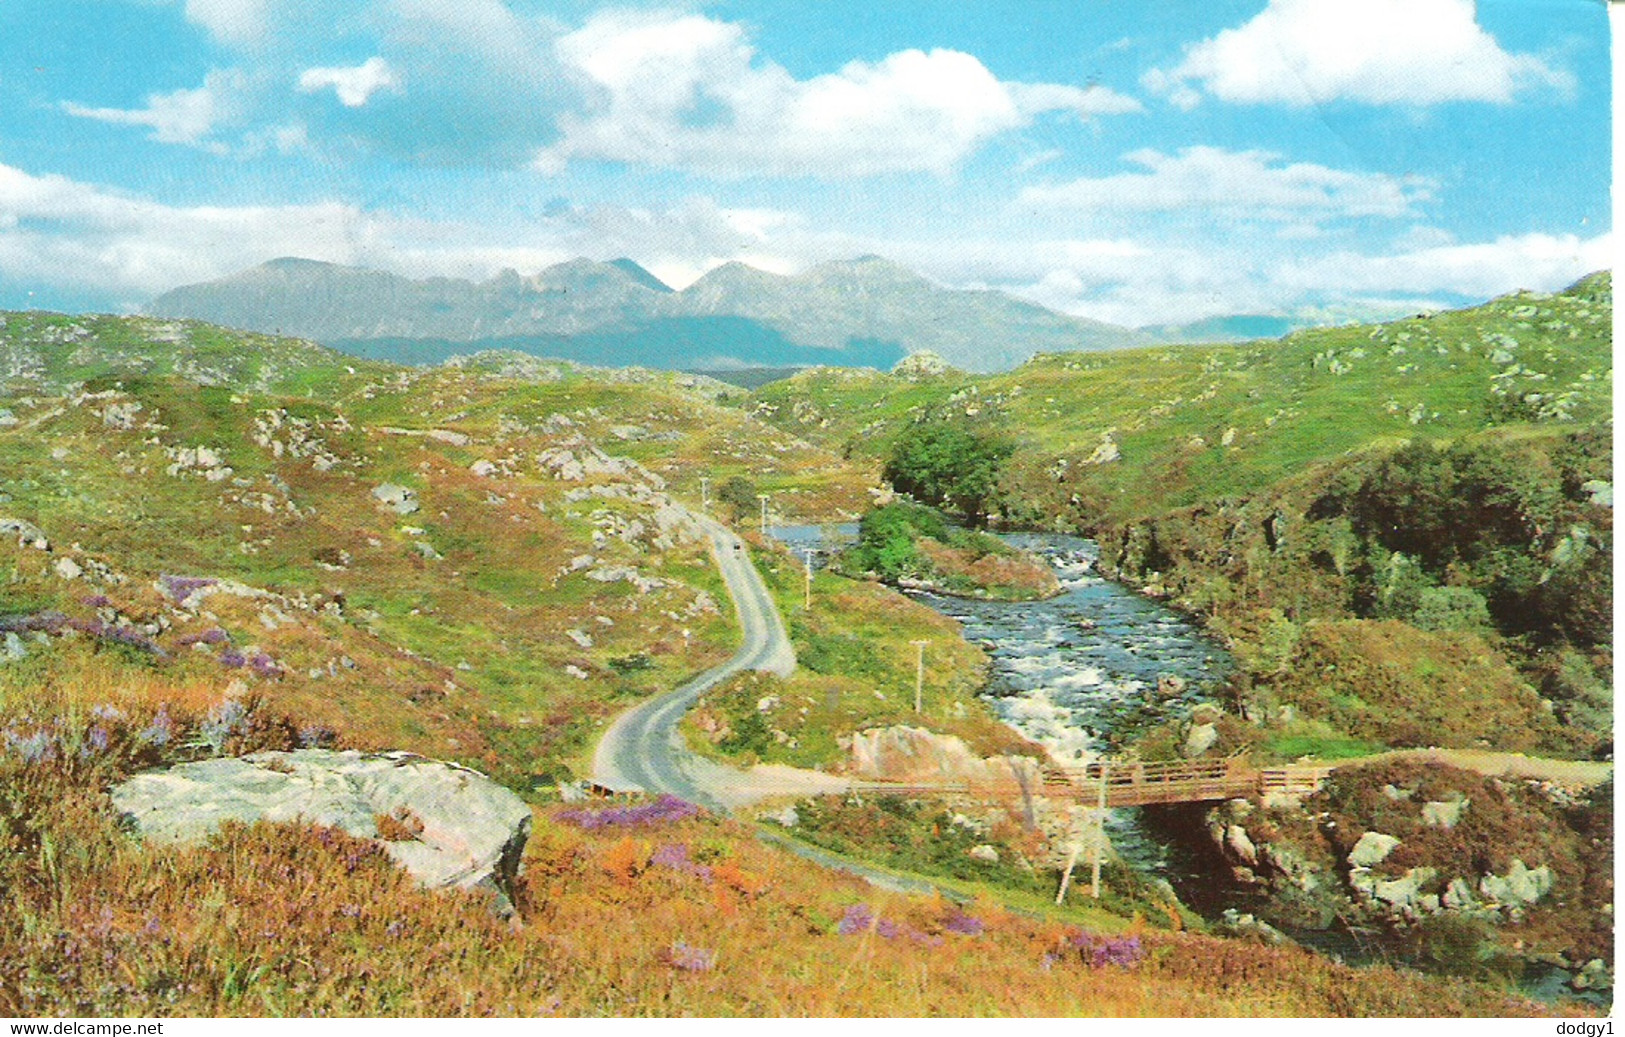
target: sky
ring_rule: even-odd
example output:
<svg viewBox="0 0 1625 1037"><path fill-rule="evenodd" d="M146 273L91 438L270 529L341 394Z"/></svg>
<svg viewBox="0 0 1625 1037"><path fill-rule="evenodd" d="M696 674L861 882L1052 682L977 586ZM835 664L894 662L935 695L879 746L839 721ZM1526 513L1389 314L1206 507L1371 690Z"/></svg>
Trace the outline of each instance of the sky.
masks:
<svg viewBox="0 0 1625 1037"><path fill-rule="evenodd" d="M508 267L527 275L576 256L635 259L677 288L728 260L789 274L823 261L879 253L950 287L994 287L1071 314L1137 327L1254 313L1314 322L1378 318L1469 303L1519 288L1550 291L1611 263L1608 19L1602 0L884 0L723 0L652 4L553 0L0 0L0 308L129 311L177 285L218 278L280 256L298 256L422 276L491 277Z"/></svg>

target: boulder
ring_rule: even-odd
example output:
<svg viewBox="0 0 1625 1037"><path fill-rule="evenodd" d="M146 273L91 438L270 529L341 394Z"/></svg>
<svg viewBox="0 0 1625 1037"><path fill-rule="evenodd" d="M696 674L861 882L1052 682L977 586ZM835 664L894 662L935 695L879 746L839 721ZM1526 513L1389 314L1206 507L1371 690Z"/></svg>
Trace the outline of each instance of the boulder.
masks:
<svg viewBox="0 0 1625 1037"><path fill-rule="evenodd" d="M1218 740L1218 733L1215 724L1193 724L1190 728L1182 750L1184 757L1197 757L1207 752Z"/></svg>
<svg viewBox="0 0 1625 1037"><path fill-rule="evenodd" d="M956 782L1020 787L1042 792L1043 783L1038 761L1023 756L978 757L959 737L937 734L921 728L898 725L854 733L851 739L848 771L855 776L911 783Z"/></svg>
<svg viewBox="0 0 1625 1037"><path fill-rule="evenodd" d="M49 542L44 532L37 526L25 520L12 518L0 518L0 535L15 536L19 547L28 546L40 550L49 550Z"/></svg>
<svg viewBox="0 0 1625 1037"><path fill-rule="evenodd" d="M372 495L384 506L401 515L411 514L419 510L416 492L410 488L392 483L385 483L373 488Z"/></svg>
<svg viewBox="0 0 1625 1037"><path fill-rule="evenodd" d="M894 375L910 379L937 376L948 372L950 368L946 360L934 351L921 349L911 353L895 364L891 372Z"/></svg>
<svg viewBox="0 0 1625 1037"><path fill-rule="evenodd" d="M83 568L71 558L64 557L58 559L54 564L53 568L59 578L70 581L79 578L83 573Z"/></svg>
<svg viewBox="0 0 1625 1037"><path fill-rule="evenodd" d="M1257 850L1244 827L1234 824L1227 826L1225 837L1225 845L1235 856L1250 866L1256 866L1259 860Z"/></svg>
<svg viewBox="0 0 1625 1037"><path fill-rule="evenodd" d="M1425 824L1451 830L1460 819L1462 812L1468 805L1468 799L1456 799L1444 801L1429 801L1423 804L1421 818Z"/></svg>
<svg viewBox="0 0 1625 1037"><path fill-rule="evenodd" d="M489 888L498 893L504 912L531 825L531 811L517 795L474 770L401 752L378 754L303 748L292 752L262 752L239 758L212 759L136 775L111 790L113 804L144 840L180 843L201 841L226 821L302 822L339 828L353 836L375 841L425 888ZM408 818L412 838L384 839L379 830L380 818Z"/></svg>
<svg viewBox="0 0 1625 1037"><path fill-rule="evenodd" d="M997 849L989 844L978 844L967 851L968 855L974 859L988 863L997 864L1000 859Z"/></svg>
<svg viewBox="0 0 1625 1037"><path fill-rule="evenodd" d="M1378 832L1368 831L1362 835L1347 857L1348 863L1357 868L1368 868L1384 860L1400 842L1398 838Z"/></svg>

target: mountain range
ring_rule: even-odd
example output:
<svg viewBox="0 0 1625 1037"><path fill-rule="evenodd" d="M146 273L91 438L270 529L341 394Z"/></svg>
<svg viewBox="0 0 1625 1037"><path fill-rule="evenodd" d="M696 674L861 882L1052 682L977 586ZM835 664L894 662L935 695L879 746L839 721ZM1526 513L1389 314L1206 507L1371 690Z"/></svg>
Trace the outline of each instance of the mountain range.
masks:
<svg viewBox="0 0 1625 1037"><path fill-rule="evenodd" d="M1060 314L997 291L948 289L879 256L825 263L793 276L776 275L734 261L714 269L679 292L630 259L599 262L579 257L527 277L509 270L483 282L447 278L411 279L389 273L296 258L277 259L223 279L177 288L157 298L145 310L155 316L199 319L247 330L303 336L352 354L398 362L430 363L482 349L501 348L601 365L715 370L819 364L887 368L909 353L930 349L956 368L982 372L1010 369L1037 353L1121 348L1154 343L1156 338L1132 329Z"/></svg>

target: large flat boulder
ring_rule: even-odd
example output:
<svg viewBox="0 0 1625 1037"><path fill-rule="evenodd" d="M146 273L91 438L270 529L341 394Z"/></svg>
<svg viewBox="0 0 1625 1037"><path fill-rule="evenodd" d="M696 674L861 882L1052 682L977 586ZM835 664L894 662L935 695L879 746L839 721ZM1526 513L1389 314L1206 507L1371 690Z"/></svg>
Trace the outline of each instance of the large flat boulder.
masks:
<svg viewBox="0 0 1625 1037"><path fill-rule="evenodd" d="M238 758L212 759L137 775L110 790L115 807L132 821L141 838L162 842L199 842L226 821L304 822L341 829L353 836L376 841L424 887L492 888L507 900L531 826L531 811L517 795L474 770L401 752L378 754L312 749L288 752L261 752Z"/></svg>

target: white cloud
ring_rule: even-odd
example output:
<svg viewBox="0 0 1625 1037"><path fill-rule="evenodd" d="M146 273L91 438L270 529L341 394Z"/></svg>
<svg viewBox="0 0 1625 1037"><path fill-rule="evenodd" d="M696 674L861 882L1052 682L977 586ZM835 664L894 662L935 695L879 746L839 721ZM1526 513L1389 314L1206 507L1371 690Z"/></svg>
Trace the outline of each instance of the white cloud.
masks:
<svg viewBox="0 0 1625 1037"><path fill-rule="evenodd" d="M236 109L236 96L243 80L239 73L216 70L209 73L201 87L149 95L144 109L124 109L88 106L66 101L62 107L70 115L114 124L149 127L152 131L151 138L159 142L203 146L207 137L223 122L233 117Z"/></svg>
<svg viewBox="0 0 1625 1037"><path fill-rule="evenodd" d="M1223 102L1312 106L1336 100L1421 107L1455 100L1509 104L1521 92L1542 87L1572 89L1572 76L1532 55L1509 53L1477 23L1474 0L1271 0L1265 10L1246 23L1191 46L1176 68L1148 71L1143 84L1184 108L1199 103L1198 85Z"/></svg>
<svg viewBox="0 0 1625 1037"><path fill-rule="evenodd" d="M340 101L345 107L356 108L364 106L373 94L381 90L398 91L401 85L400 76L392 66L380 56L375 56L356 67L313 67L302 72L298 80L298 88L301 93L316 93L331 87Z"/></svg>
<svg viewBox="0 0 1625 1037"><path fill-rule="evenodd" d="M1500 237L1490 242L1441 245L1387 255L1366 255L1344 252L1292 264L1275 272L1276 279L1285 287L1331 293L1450 293L1469 298L1485 298L1521 288L1544 291L1558 290L1588 273L1611 267L1614 256L1611 233L1584 240L1576 235L1530 234Z"/></svg>
<svg viewBox="0 0 1625 1037"><path fill-rule="evenodd" d="M1298 222L1310 217L1402 217L1431 195L1432 183L1418 178L1397 178L1384 173L1344 171L1310 163L1281 164L1279 156L1263 151L1234 152L1210 146L1190 147L1173 156L1147 148L1123 157L1147 171L1028 187L1019 194L1018 204L1038 210L1064 209L1097 212L1168 212L1192 209L1235 216Z"/></svg>
<svg viewBox="0 0 1625 1037"><path fill-rule="evenodd" d="M271 0L185 0L184 11L189 20L205 29L222 42L237 44L252 44L264 41L270 31Z"/></svg>
<svg viewBox="0 0 1625 1037"><path fill-rule="evenodd" d="M972 55L950 50L905 50L875 62L853 61L835 73L798 81L776 63L759 60L741 25L700 17L616 13L600 14L558 41L557 54L588 94L590 114L561 117L562 141L537 155L537 168L553 172L573 158L602 159L695 170L719 176L765 175L842 177L915 170L946 172L992 136L1027 125L1041 113L1065 111L1082 117L1139 110L1139 102L1104 88L1000 82Z"/></svg>

